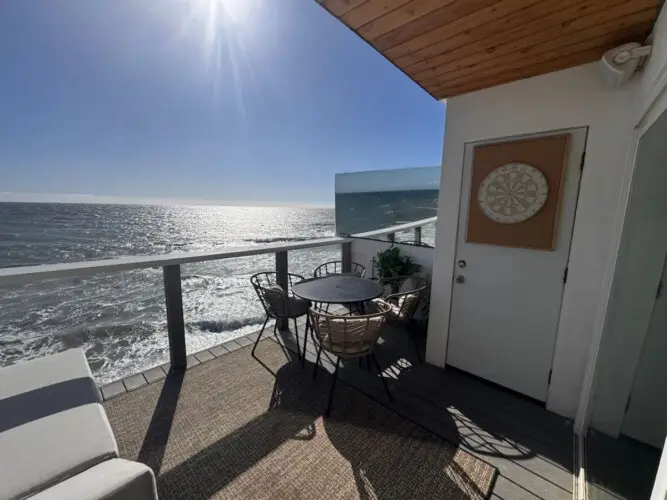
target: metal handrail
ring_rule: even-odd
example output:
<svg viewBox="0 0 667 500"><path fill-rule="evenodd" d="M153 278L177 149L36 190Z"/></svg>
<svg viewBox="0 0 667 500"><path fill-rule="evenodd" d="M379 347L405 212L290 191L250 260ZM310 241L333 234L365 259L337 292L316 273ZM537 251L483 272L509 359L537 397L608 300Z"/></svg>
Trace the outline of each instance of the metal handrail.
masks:
<svg viewBox="0 0 667 500"><path fill-rule="evenodd" d="M101 273L107 273L154 267L163 267L175 265L265 254L342 244L352 240L349 238L333 237L296 242L287 244L283 243L269 244L247 247L225 248L211 251L199 252L177 252L145 256L133 256L87 261L19 267L0 268L0 286L21 284L48 279L74 277L85 277Z"/></svg>

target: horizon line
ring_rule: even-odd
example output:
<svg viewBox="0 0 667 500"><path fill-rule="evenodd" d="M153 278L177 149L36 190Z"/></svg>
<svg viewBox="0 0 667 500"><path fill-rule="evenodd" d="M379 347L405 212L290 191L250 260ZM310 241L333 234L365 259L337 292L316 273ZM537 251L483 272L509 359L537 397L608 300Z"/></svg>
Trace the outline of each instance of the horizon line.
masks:
<svg viewBox="0 0 667 500"><path fill-rule="evenodd" d="M223 206L246 207L282 207L305 208L334 208L334 204L316 203L294 203L274 201L222 200L167 198L139 197L102 195L55 193L26 193L0 192L0 203L39 203L72 204L131 205L142 205L153 206L160 205L183 206Z"/></svg>

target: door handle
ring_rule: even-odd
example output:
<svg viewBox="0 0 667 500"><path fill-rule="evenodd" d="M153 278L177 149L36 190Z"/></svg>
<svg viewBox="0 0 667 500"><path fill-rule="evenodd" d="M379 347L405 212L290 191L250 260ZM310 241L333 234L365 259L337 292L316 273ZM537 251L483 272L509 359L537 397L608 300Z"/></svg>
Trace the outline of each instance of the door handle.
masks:
<svg viewBox="0 0 667 500"><path fill-rule="evenodd" d="M457 275L455 281L457 282L455 283L461 284L465 283L466 280L464 276L462 275Z"/></svg>

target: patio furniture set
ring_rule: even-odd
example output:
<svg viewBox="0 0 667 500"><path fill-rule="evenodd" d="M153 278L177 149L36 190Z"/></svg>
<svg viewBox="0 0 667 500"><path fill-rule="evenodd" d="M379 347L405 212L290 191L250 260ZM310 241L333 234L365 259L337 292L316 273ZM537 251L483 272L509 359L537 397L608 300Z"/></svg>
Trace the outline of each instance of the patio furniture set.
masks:
<svg viewBox="0 0 667 500"><path fill-rule="evenodd" d="M363 360L372 361L378 372L383 373L373 352L385 322L407 323L413 319L429 285L428 280L422 277L413 276L373 279L367 279L365 266L352 262L350 272L344 272L341 260L323 264L316 268L311 279L295 274L288 274L286 287L279 285L277 272L261 272L251 277L251 282L266 313L266 319L252 349L253 355L270 319L275 320L274 333L277 337L280 320L293 320L296 345L302 364L305 359L309 333L317 351L314 376L316 376L322 351L336 357L334 376L325 415L330 415L334 392L341 360ZM306 316L306 325L301 349L297 319ZM385 380L381 377L388 399L393 399ZM341 306L342 313L328 311L332 305Z"/></svg>

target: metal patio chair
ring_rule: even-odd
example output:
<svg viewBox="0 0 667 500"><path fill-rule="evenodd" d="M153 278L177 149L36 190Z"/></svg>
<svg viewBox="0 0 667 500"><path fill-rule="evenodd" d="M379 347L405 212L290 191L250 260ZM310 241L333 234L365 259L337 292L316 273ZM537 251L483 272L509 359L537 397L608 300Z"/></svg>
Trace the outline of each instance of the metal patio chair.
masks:
<svg viewBox="0 0 667 500"><path fill-rule="evenodd" d="M297 318L307 315L308 309L310 305L309 301L294 296L291 290L294 284L304 281L304 277L296 274L288 273L288 290L283 289L277 282L277 272L261 272L254 275L250 279L251 283L261 302L266 314L266 318L251 352L253 356L267 324L270 319L275 319L274 330L274 335L278 337L277 332L278 320L283 319L292 319L294 323L298 357L300 357L299 337L297 323Z"/></svg>
<svg viewBox="0 0 667 500"><path fill-rule="evenodd" d="M343 274L343 261L331 261L320 265L314 270L314 278L321 278L327 276L339 274ZM364 278L366 274L366 268L360 264L352 262L351 265L351 273L361 278Z"/></svg>
<svg viewBox="0 0 667 500"><path fill-rule="evenodd" d="M314 375L316 377L322 350L337 357L334 374L334 379L331 387L325 415L330 415L334 391L341 359L360 359L367 356L373 360L390 402L392 397L377 360L373 352L375 346L380 336L381 330L391 309L390 305L381 299L373 300L375 312L366 315L344 316L331 314L312 308L308 312L311 331L318 347Z"/></svg>

